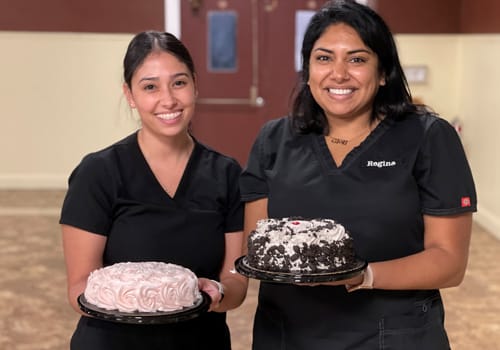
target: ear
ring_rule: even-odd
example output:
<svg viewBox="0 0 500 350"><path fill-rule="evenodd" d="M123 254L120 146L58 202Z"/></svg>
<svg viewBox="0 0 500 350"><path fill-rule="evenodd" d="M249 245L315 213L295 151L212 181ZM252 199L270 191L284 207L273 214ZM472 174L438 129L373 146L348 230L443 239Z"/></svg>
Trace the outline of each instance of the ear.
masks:
<svg viewBox="0 0 500 350"><path fill-rule="evenodd" d="M123 91L123 93L125 96L129 105L132 108L136 108L135 103L133 98L132 93L129 87L126 83L123 83L122 87Z"/></svg>
<svg viewBox="0 0 500 350"><path fill-rule="evenodd" d="M385 73L382 73L381 77L380 78L379 85L381 86L385 86L386 84L386 78Z"/></svg>
<svg viewBox="0 0 500 350"><path fill-rule="evenodd" d="M197 84L198 79L198 75L196 73L193 75L194 91L194 95L196 99L198 96L199 91L198 88L198 82Z"/></svg>

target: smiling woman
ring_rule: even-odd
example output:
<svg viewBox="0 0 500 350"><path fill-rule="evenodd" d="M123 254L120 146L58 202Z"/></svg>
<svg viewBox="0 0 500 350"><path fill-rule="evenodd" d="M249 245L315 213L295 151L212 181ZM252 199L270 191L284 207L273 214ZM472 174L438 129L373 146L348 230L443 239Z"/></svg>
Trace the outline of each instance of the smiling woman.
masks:
<svg viewBox="0 0 500 350"><path fill-rule="evenodd" d="M385 79L379 67L378 57L362 40L353 28L344 24L331 25L316 42L313 48L310 60L308 84L312 95L324 112L330 126L328 136L335 140L349 140L340 144L346 145L350 142L351 150L355 145L351 143L368 134L374 126L371 116L373 101L379 87L385 85ZM355 124L347 129L344 123L348 120ZM337 160L340 164L342 160Z"/></svg>
<svg viewBox="0 0 500 350"><path fill-rule="evenodd" d="M197 277L197 287L209 296L209 312L196 313L196 319L177 318L178 323L155 321L151 326L118 323L117 318L97 319L82 315L71 341L71 349L147 349L152 350L170 348L198 349L205 347L220 349L231 349L225 313L241 304L246 293L247 281L245 277L232 273L234 262L241 254L243 214L238 185L238 180L241 169L236 161L198 142L189 132L189 126L195 112L195 101L197 93L194 64L185 46L174 36L168 33L149 31L137 34L129 44L124 60L124 78L123 91L130 106L137 111L141 121L140 129L118 142L86 156L70 175L68 191L62 207L61 219L70 304L79 312L77 301L85 289L90 274L99 268L125 262L159 262L175 264L193 271Z"/></svg>
<svg viewBox="0 0 500 350"><path fill-rule="evenodd" d="M245 235L250 236L260 219L293 217L331 219L342 224L351 234L357 256L368 263L363 275L323 281L319 284L278 284L261 281L253 335L253 349L288 348L314 350L327 349L450 349L444 325L444 310L439 289L458 285L462 281L467 264L472 218L472 212L476 211L476 196L473 178L458 135L451 125L424 106L413 104L391 32L381 17L370 8L352 1L335 0L329 2L313 16L305 32L302 47L302 67L290 116L270 121L264 125L256 139L240 181L242 197L245 202Z"/></svg>
<svg viewBox="0 0 500 350"><path fill-rule="evenodd" d="M148 55L138 67L131 80L123 85L124 93L131 107L137 110L141 121L142 127L138 134L139 145L143 150L147 162L156 174L158 179L166 191L174 194L194 145L192 138L188 135L187 130L194 113L196 90L194 75L182 61L168 52L158 51ZM167 142L176 147L179 151L171 157L158 158L154 156L153 151L160 149L156 144ZM169 168L174 171L175 176L170 172L161 172L161 167Z"/></svg>

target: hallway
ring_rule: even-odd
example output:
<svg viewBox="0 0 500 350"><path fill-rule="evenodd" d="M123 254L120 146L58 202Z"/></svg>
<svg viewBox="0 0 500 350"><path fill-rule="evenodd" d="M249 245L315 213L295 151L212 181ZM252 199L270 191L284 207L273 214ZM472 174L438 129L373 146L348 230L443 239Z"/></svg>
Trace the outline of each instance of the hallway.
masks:
<svg viewBox="0 0 500 350"><path fill-rule="evenodd" d="M78 315L71 310L66 300L65 279L60 230L58 223L59 209L64 191L0 191L0 350L67 350L69 338L74 328ZM475 224L472 238L469 265L464 282L460 287L442 290L447 311L446 320L449 336L454 350L500 349L500 305L497 300L500 293L500 268L498 264L500 253L500 241ZM233 340L233 350L250 350L252 320L256 299L258 283L252 280L246 301L242 306L228 314Z"/></svg>

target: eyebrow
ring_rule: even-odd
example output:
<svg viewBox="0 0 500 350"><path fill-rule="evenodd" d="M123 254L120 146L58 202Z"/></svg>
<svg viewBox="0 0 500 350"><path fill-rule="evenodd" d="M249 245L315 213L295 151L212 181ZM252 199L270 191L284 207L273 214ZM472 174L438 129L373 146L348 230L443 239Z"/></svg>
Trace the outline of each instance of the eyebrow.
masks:
<svg viewBox="0 0 500 350"><path fill-rule="evenodd" d="M189 74L185 72L181 72L179 73L174 74L169 78L174 79L180 77L186 76L184 77L189 77ZM154 81L159 80L159 77L144 77L139 80L139 82L146 81Z"/></svg>
<svg viewBox="0 0 500 350"><path fill-rule="evenodd" d="M347 52L348 54L365 53L371 54L374 53L370 50L366 49L354 49L356 50L351 50ZM332 50L320 47L318 48L317 48L313 51L323 51L330 54L332 54L335 52Z"/></svg>

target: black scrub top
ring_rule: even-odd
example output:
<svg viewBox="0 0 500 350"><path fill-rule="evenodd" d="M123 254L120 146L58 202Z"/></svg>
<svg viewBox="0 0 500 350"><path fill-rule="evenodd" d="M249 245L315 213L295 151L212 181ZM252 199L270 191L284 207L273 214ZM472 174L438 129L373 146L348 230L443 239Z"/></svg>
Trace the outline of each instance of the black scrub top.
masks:
<svg viewBox="0 0 500 350"><path fill-rule="evenodd" d="M119 262L136 261L158 261L177 264L189 268L199 277L218 279L225 252L225 233L243 230L243 208L240 197L238 183L241 168L236 161L217 152L195 141L195 146L174 197L170 197L162 188L147 163L139 147L136 132L126 138L100 151L87 155L75 169L69 179L69 188L63 204L60 223L68 225L108 237L102 262L105 266ZM208 344L217 349L230 349L229 333L225 320L225 313L209 312L196 319L175 324L150 326L121 324L82 317L72 340L72 349L199 349Z"/></svg>
<svg viewBox="0 0 500 350"><path fill-rule="evenodd" d="M344 225L353 237L356 254L369 262L388 260L406 256L424 250L424 232L423 215L451 215L476 210L476 195L472 175L459 137L449 123L439 117L430 115L409 116L396 120L385 118L361 145L351 151L340 166L336 165L328 149L324 136L316 134L298 134L292 131L290 118L283 118L270 121L263 126L252 148L248 163L239 181L244 202L268 197L268 216L276 218L294 216L309 218L331 218ZM364 290L348 293L344 286L334 287L324 286L310 287L262 282L260 289L254 331L254 349L406 349L449 349L448 341L443 325L444 314L439 290L407 291Z"/></svg>

